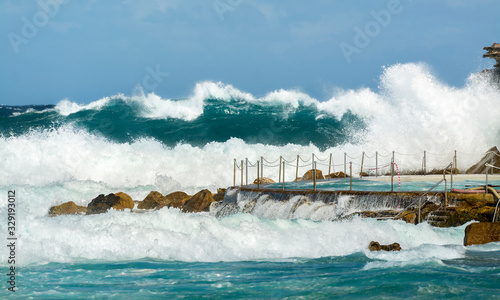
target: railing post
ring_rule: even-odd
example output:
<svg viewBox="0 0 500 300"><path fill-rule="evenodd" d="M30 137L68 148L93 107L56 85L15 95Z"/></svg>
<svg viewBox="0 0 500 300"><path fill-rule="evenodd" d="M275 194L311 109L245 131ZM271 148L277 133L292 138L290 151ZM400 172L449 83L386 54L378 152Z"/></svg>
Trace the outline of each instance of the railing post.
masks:
<svg viewBox="0 0 500 300"><path fill-rule="evenodd" d="M330 181L331 170L332 160L332 153L330 153L329 165L328 174L328 181Z"/></svg>
<svg viewBox="0 0 500 300"><path fill-rule="evenodd" d="M259 164L259 160L257 160L257 188L260 189L260 181L261 179L260 180L259 169L260 171Z"/></svg>
<svg viewBox="0 0 500 300"><path fill-rule="evenodd" d="M313 152L312 157L312 169L314 169L314 156L315 156Z"/></svg>
<svg viewBox="0 0 500 300"><path fill-rule="evenodd" d="M261 182L264 176L263 175L263 166L264 168L263 156L261 156L261 165L260 163L261 170L260 174L261 178Z"/></svg>
<svg viewBox="0 0 500 300"><path fill-rule="evenodd" d="M314 164L313 173L313 188L315 192L316 190L316 163Z"/></svg>
<svg viewBox="0 0 500 300"><path fill-rule="evenodd" d="M246 186L248 186L248 158L246 158Z"/></svg>
<svg viewBox="0 0 500 300"><path fill-rule="evenodd" d="M280 156L279 172L279 182L281 182L281 175L282 161L282 156Z"/></svg>
<svg viewBox="0 0 500 300"><path fill-rule="evenodd" d="M364 159L365 153L363 150L362 154L361 169L360 174L360 178L362 178L363 169Z"/></svg>
<svg viewBox="0 0 500 300"><path fill-rule="evenodd" d="M352 160L350 163L350 178L349 176L350 180L350 190L352 193Z"/></svg>
<svg viewBox="0 0 500 300"><path fill-rule="evenodd" d="M243 166L243 160L241 160L241 187L243 187L244 169Z"/></svg>
<svg viewBox="0 0 500 300"><path fill-rule="evenodd" d="M376 177L378 177L378 151L376 151L376 170L375 168L376 172Z"/></svg>
<svg viewBox="0 0 500 300"><path fill-rule="evenodd" d="M344 152L344 178L347 176L346 171L346 152Z"/></svg>
<svg viewBox="0 0 500 300"><path fill-rule="evenodd" d="M297 155L297 159L296 170L296 175L295 182L299 181L298 180L298 175L299 161L300 157L301 156Z"/></svg>
<svg viewBox="0 0 500 300"><path fill-rule="evenodd" d="M235 182L236 178L236 159L234 159L233 172L233 186L236 186Z"/></svg>
<svg viewBox="0 0 500 300"><path fill-rule="evenodd" d="M423 165L423 171L425 177L426 174L426 150L424 150Z"/></svg>
<svg viewBox="0 0 500 300"><path fill-rule="evenodd" d="M283 190L285 190L285 163L283 160L282 164L283 164L282 168L283 172Z"/></svg>
<svg viewBox="0 0 500 300"><path fill-rule="evenodd" d="M485 193L488 193L488 176L489 168L487 163L485 166L486 176L485 189Z"/></svg>

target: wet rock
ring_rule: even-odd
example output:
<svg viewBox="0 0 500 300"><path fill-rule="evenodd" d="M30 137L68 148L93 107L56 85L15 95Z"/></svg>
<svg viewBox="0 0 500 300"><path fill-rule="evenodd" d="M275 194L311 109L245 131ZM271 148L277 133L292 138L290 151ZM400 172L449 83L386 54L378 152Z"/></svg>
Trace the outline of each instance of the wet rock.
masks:
<svg viewBox="0 0 500 300"><path fill-rule="evenodd" d="M485 170L486 168L485 163L488 163L497 167L500 167L500 152L497 148L496 146L489 149L480 161L466 170L466 174L485 174ZM490 172L496 173L500 173L500 170L498 169L493 168L489 168Z"/></svg>
<svg viewBox="0 0 500 300"><path fill-rule="evenodd" d="M325 176L326 179L331 178L341 178L348 177L350 176L343 173L345 172L340 171L338 172L329 174Z"/></svg>
<svg viewBox="0 0 500 300"><path fill-rule="evenodd" d="M274 183L276 182L271 179L266 177L262 177L264 178L258 178L254 180L253 184L269 184Z"/></svg>
<svg viewBox="0 0 500 300"><path fill-rule="evenodd" d="M372 251L400 251L401 249L400 245L399 243L395 243L388 245L382 245L377 242L373 241L369 244L369 250Z"/></svg>
<svg viewBox="0 0 500 300"><path fill-rule="evenodd" d="M212 196L212 193L208 190L206 189L199 192L192 197L184 203L183 208L183 212L196 212L209 211L210 206L213 201L214 203L214 200Z"/></svg>
<svg viewBox="0 0 500 300"><path fill-rule="evenodd" d="M73 201L69 201L60 205L51 207L49 211L49 216L52 217L60 215L83 214L86 212L87 208L83 206L79 206L74 203Z"/></svg>
<svg viewBox="0 0 500 300"><path fill-rule="evenodd" d="M492 242L500 242L500 222L481 222L479 223L475 223L471 224L466 227L465 232L464 245L466 246L473 245L477 245L484 244Z"/></svg>
<svg viewBox="0 0 500 300"><path fill-rule="evenodd" d="M309 180L313 180L313 171L312 169L308 171L303 175L301 180L305 180L303 181ZM316 172L316 179L324 179L324 177L321 170L317 169Z"/></svg>
<svg viewBox="0 0 500 300"><path fill-rule="evenodd" d="M360 177L367 177L370 175L364 172L360 172L359 176L360 174Z"/></svg>
<svg viewBox="0 0 500 300"><path fill-rule="evenodd" d="M112 208L116 210L123 210L126 208L133 209L134 205L134 202L130 196L124 193L120 192L119 193L113 194L113 193L106 196L102 194L92 200L87 207L86 215L105 213L107 211Z"/></svg>
<svg viewBox="0 0 500 300"><path fill-rule="evenodd" d="M192 197L191 196L181 191L176 191L165 196L165 200L164 204L160 207L158 208L165 207L163 206L178 208L182 208L186 201L190 199Z"/></svg>
<svg viewBox="0 0 500 300"><path fill-rule="evenodd" d="M225 195L226 189L223 189L219 188L218 190L217 188L217 193L212 195L214 196L213 197L215 201L221 201L223 200Z"/></svg>
<svg viewBox="0 0 500 300"><path fill-rule="evenodd" d="M166 200L166 198L160 193L156 191L151 191L146 197L138 206L137 208L140 209L155 209L164 204Z"/></svg>

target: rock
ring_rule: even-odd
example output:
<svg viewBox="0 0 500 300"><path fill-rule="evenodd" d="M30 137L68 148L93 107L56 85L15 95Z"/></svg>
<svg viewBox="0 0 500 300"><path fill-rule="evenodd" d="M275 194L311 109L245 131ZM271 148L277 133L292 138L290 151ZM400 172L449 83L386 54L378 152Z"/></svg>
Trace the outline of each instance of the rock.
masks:
<svg viewBox="0 0 500 300"><path fill-rule="evenodd" d="M140 209L154 209L162 205L166 200L166 198L160 193L156 191L151 191L146 197L138 206L137 208Z"/></svg>
<svg viewBox="0 0 500 300"><path fill-rule="evenodd" d="M474 223L467 226L465 230L464 246L475 245L479 245L488 243L493 242L500 242L500 222L481 222L479 223Z"/></svg>
<svg viewBox="0 0 500 300"><path fill-rule="evenodd" d="M407 223L412 224L416 224L417 222L417 213L409 213L402 216L402 220L403 220Z"/></svg>
<svg viewBox="0 0 500 300"><path fill-rule="evenodd" d="M214 203L214 200L212 196L212 193L208 190L206 189L199 192L192 197L184 203L183 208L183 212L196 212L209 211L210 206L213 201Z"/></svg>
<svg viewBox="0 0 500 300"><path fill-rule="evenodd" d="M221 188L217 189L217 193L215 194L213 194L214 201L219 202L217 201L221 201L223 200L225 195L226 189L219 189Z"/></svg>
<svg viewBox="0 0 500 300"><path fill-rule="evenodd" d="M301 180L305 181L309 180L313 180L313 171L312 169L308 171L303 175ZM321 170L317 169L316 172L316 179L324 179L324 177Z"/></svg>
<svg viewBox="0 0 500 300"><path fill-rule="evenodd" d="M466 170L466 174L485 174L485 170L486 168L485 163L488 163L494 166L499 167L500 167L500 153L496 146L488 150L481 160L477 163ZM489 168L490 172L493 171L493 173L500 173L500 170L498 169L493 168Z"/></svg>
<svg viewBox="0 0 500 300"><path fill-rule="evenodd" d="M49 216L52 217L60 215L83 214L86 212L87 208L83 206L79 206L74 203L73 201L69 201L60 205L51 207L49 211Z"/></svg>
<svg viewBox="0 0 500 300"><path fill-rule="evenodd" d="M483 49L487 51L487 53L483 54L483 58L491 58L496 60L496 65L494 65L495 68L500 69L500 44L498 43L492 43L494 44L490 47L484 47Z"/></svg>
<svg viewBox="0 0 500 300"><path fill-rule="evenodd" d="M110 194L106 196L102 194L92 200L87 207L86 215L105 213L107 211L112 208L116 210L123 210L126 208L133 209L134 205L134 202L130 196L124 193L120 192L115 194Z"/></svg>
<svg viewBox="0 0 500 300"><path fill-rule="evenodd" d="M345 175L344 172L340 171L339 172L333 173L330 174L325 176L326 179L331 178L340 178L349 177L349 175Z"/></svg>
<svg viewBox="0 0 500 300"><path fill-rule="evenodd" d="M381 245L377 242L373 241L369 244L369 250L372 251L382 251L380 250L387 251L400 251L401 249L401 248L399 243L395 243L388 245Z"/></svg>
<svg viewBox="0 0 500 300"><path fill-rule="evenodd" d="M360 174L360 177L368 177L369 175L368 174L364 172L360 172L359 176Z"/></svg>
<svg viewBox="0 0 500 300"><path fill-rule="evenodd" d="M165 196L165 202L158 208L165 207L163 206L178 208L182 208L186 201L187 201L192 197L187 194L186 193L181 191L177 191L169 194Z"/></svg>
<svg viewBox="0 0 500 300"><path fill-rule="evenodd" d="M258 178L254 180L253 184L269 184L274 183L276 182L271 179L266 177L262 177L264 178Z"/></svg>

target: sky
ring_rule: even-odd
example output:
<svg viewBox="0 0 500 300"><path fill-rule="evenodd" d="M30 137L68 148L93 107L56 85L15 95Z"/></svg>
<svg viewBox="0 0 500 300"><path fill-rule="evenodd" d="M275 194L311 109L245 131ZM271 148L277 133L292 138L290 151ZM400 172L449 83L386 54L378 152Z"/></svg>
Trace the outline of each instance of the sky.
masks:
<svg viewBox="0 0 500 300"><path fill-rule="evenodd" d="M0 0L0 105L56 104L64 98L83 104L120 93L130 96L139 83L146 92L153 92L165 99L182 99L191 96L196 83L206 81L222 82L259 97L280 89L301 91L321 101L330 99L335 89L356 89L367 87L376 90L383 67L399 63L420 62L427 64L438 79L452 86L461 87L469 75L494 65L494 60L483 58L484 47L500 41L499 0L376 0L372 1L346 0L278 0L274 1L252 0L156 0L147 1L115 0L102 1L96 0Z"/></svg>

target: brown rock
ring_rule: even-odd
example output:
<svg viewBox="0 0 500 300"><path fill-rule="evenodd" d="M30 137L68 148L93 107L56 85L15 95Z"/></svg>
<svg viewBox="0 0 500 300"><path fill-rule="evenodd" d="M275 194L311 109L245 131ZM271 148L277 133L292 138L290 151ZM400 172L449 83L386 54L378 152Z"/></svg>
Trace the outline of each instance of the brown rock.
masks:
<svg viewBox="0 0 500 300"><path fill-rule="evenodd" d="M274 183L276 182L271 179L266 177L262 177L264 178L258 178L254 180L253 184L269 184Z"/></svg>
<svg viewBox="0 0 500 300"><path fill-rule="evenodd" d="M466 246L473 245L477 245L484 244L492 242L500 242L500 222L481 222L479 223L475 223L471 224L466 227L465 232L464 245Z"/></svg>
<svg viewBox="0 0 500 300"><path fill-rule="evenodd" d="M344 174L344 172L340 171L341 172L332 173L328 175L325 176L325 178L340 178L349 177L349 176Z"/></svg>
<svg viewBox="0 0 500 300"><path fill-rule="evenodd" d="M485 170L486 168L485 163L488 163L497 167L500 167L500 152L497 148L496 146L488 150L487 152L480 161L476 164L467 169L466 173L469 174L485 174ZM500 173L500 169L489 168L490 172L493 171L493 173Z"/></svg>
<svg viewBox="0 0 500 300"><path fill-rule="evenodd" d="M360 177L368 177L369 175L368 174L364 172L360 172L359 176L360 174Z"/></svg>
<svg viewBox="0 0 500 300"><path fill-rule="evenodd" d="M177 191L169 194L165 196L165 201L160 208L165 206L170 207L178 208L182 208L186 201L187 201L192 197L187 194L186 193L181 191Z"/></svg>
<svg viewBox="0 0 500 300"><path fill-rule="evenodd" d="M214 200L212 196L212 193L208 190L206 189L199 192L192 197L184 203L183 208L183 212L196 212L209 211L210 206L213 201L214 203Z"/></svg>
<svg viewBox="0 0 500 300"><path fill-rule="evenodd" d="M83 206L79 206L74 203L73 201L69 201L60 205L51 207L49 211L49 216L52 217L60 215L83 214L85 213L87 208Z"/></svg>
<svg viewBox="0 0 500 300"><path fill-rule="evenodd" d="M377 242L373 241L369 244L369 250L372 251L382 251L380 250L387 251L400 251L401 249L399 243L395 243L388 245L381 245Z"/></svg>
<svg viewBox="0 0 500 300"><path fill-rule="evenodd" d="M303 175L301 180L313 180L313 171L312 169L308 171ZM324 179L324 177L321 170L317 169L316 172L316 179Z"/></svg>
<svg viewBox="0 0 500 300"><path fill-rule="evenodd" d="M92 200L87 207L86 215L105 213L110 209L113 208L117 210L123 210L126 208L133 209L134 205L134 202L130 196L124 193L120 192L115 194L110 194L106 196L102 194Z"/></svg>
<svg viewBox="0 0 500 300"><path fill-rule="evenodd" d="M403 220L407 223L412 224L416 224L417 222L417 214L415 213L410 213L403 216L402 215L402 220Z"/></svg>
<svg viewBox="0 0 500 300"><path fill-rule="evenodd" d="M138 206L137 208L140 209L154 209L163 204L166 200L164 196L160 193L156 191L151 191L146 197Z"/></svg>

